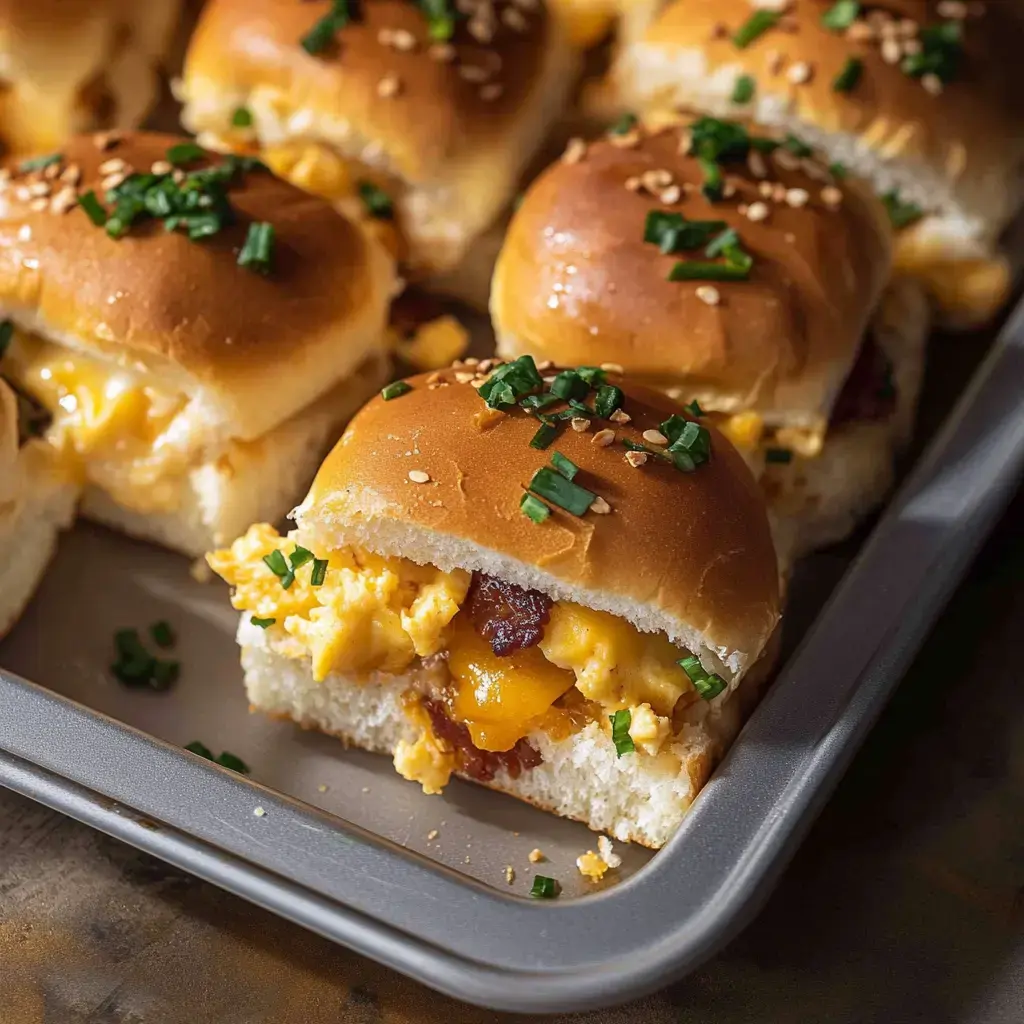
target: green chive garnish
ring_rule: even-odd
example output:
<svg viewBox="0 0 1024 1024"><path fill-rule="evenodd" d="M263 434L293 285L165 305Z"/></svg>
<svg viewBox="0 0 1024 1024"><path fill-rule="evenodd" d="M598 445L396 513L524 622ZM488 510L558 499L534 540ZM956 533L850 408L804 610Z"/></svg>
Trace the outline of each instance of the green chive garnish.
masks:
<svg viewBox="0 0 1024 1024"><path fill-rule="evenodd" d="M556 395L548 393L541 394L529 395L519 402L520 407L527 411L534 411L543 409L549 405L558 403L560 400Z"/></svg>
<svg viewBox="0 0 1024 1024"><path fill-rule="evenodd" d="M9 319L5 319L0 324L0 358L2 358L10 346L14 332L14 323Z"/></svg>
<svg viewBox="0 0 1024 1024"><path fill-rule="evenodd" d="M150 626L150 634L153 640L159 647L169 648L175 645L176 638L171 626L165 621L160 621Z"/></svg>
<svg viewBox="0 0 1024 1024"><path fill-rule="evenodd" d="M244 761L230 752L224 751L214 761L223 767L240 774L246 775L250 774L250 769Z"/></svg>
<svg viewBox="0 0 1024 1024"><path fill-rule="evenodd" d="M250 620L251 624L260 628L265 629L276 623L276 618L271 617L267 618L261 618L253 615Z"/></svg>
<svg viewBox="0 0 1024 1024"><path fill-rule="evenodd" d="M625 113L614 122L608 129L608 134L619 136L626 135L635 128L638 123L637 117L631 113Z"/></svg>
<svg viewBox="0 0 1024 1024"><path fill-rule="evenodd" d="M315 55L324 51L333 41L335 34L348 24L350 19L347 0L334 0L331 11L319 19L305 36L300 40L300 44L305 51L311 55Z"/></svg>
<svg viewBox="0 0 1024 1024"><path fill-rule="evenodd" d="M615 385L601 385L598 389L594 404L594 409L597 416L607 420L617 409L621 408L624 401L624 392Z"/></svg>
<svg viewBox="0 0 1024 1024"><path fill-rule="evenodd" d="M559 883L554 879L546 876L536 875L533 880L532 886L529 893L530 897L544 899L552 899L557 897L561 891Z"/></svg>
<svg viewBox="0 0 1024 1024"><path fill-rule="evenodd" d="M166 153L166 158L173 166L179 166L203 159L206 155L203 149L195 143L185 142L170 147Z"/></svg>
<svg viewBox="0 0 1024 1024"><path fill-rule="evenodd" d="M768 448L765 452L765 459L768 464L787 464L791 462L794 454L791 450L782 448Z"/></svg>
<svg viewBox="0 0 1024 1024"><path fill-rule="evenodd" d="M764 33L778 24L780 16L778 12L761 9L754 12L748 20L733 34L732 41L737 48L744 49Z"/></svg>
<svg viewBox="0 0 1024 1024"><path fill-rule="evenodd" d="M262 559L273 574L279 578L283 589L288 590L295 580L295 573L289 566L281 550L274 550Z"/></svg>
<svg viewBox="0 0 1024 1024"><path fill-rule="evenodd" d="M706 244L712 236L727 227L724 221L688 221L679 213L656 210L651 210L645 219L644 241L658 245L663 254L679 253L698 248Z"/></svg>
<svg viewBox="0 0 1024 1024"><path fill-rule="evenodd" d="M535 523L541 523L549 517L550 513L549 507L529 493L524 493L520 503L520 507L523 513Z"/></svg>
<svg viewBox="0 0 1024 1024"><path fill-rule="evenodd" d="M563 400L568 400L574 398L578 399L587 395L590 386L573 370L560 371L550 385L550 393Z"/></svg>
<svg viewBox="0 0 1024 1024"><path fill-rule="evenodd" d="M709 258L715 258L723 255L727 250L740 248L740 238L737 232L732 228L728 228L709 242L705 250L705 255Z"/></svg>
<svg viewBox="0 0 1024 1024"><path fill-rule="evenodd" d="M368 180L361 180L357 185L359 194L367 213L372 217L378 219L393 219L394 209L391 197L384 191Z"/></svg>
<svg viewBox="0 0 1024 1024"><path fill-rule="evenodd" d="M722 281L731 281L744 280L748 277L749 269L724 263L714 263L702 261L681 261L674 264L669 274L668 280L675 282L693 280Z"/></svg>
<svg viewBox="0 0 1024 1024"><path fill-rule="evenodd" d="M856 0L837 0L821 17L821 24L830 30L838 32L844 31L853 24L860 12L860 3Z"/></svg>
<svg viewBox="0 0 1024 1024"><path fill-rule="evenodd" d="M524 397L531 392L542 387L543 382L532 356L524 355L511 362L498 367L477 391L489 407L498 409L515 405L519 399Z"/></svg>
<svg viewBox="0 0 1024 1024"><path fill-rule="evenodd" d="M782 144L784 148L799 158L810 158L813 154L813 149L798 137L792 134L787 134Z"/></svg>
<svg viewBox="0 0 1024 1024"><path fill-rule="evenodd" d="M567 480L572 481L575 477L579 470L579 467L569 459L560 453L556 451L552 453L551 462L554 469Z"/></svg>
<svg viewBox="0 0 1024 1024"><path fill-rule="evenodd" d="M310 582L311 586L316 587L322 586L325 580L328 566L328 559L322 559L314 558L311 573Z"/></svg>
<svg viewBox="0 0 1024 1024"><path fill-rule="evenodd" d="M404 381L396 381L386 386L380 393L384 401L389 401L402 396L413 390L412 386Z"/></svg>
<svg viewBox="0 0 1024 1024"><path fill-rule="evenodd" d="M697 422L673 415L659 425L659 429L670 440L666 452L675 460L687 456L683 459L684 467L689 470L689 460L695 465L701 465L709 460L711 448L711 436L709 431Z"/></svg>
<svg viewBox="0 0 1024 1024"><path fill-rule="evenodd" d="M275 234L273 225L266 222L254 222L249 225L246 239L237 259L238 265L263 274L269 273L271 269Z"/></svg>
<svg viewBox="0 0 1024 1024"><path fill-rule="evenodd" d="M863 70L863 63L859 58L849 57L843 68L833 81L833 90L839 92L850 92L855 88L861 77Z"/></svg>
<svg viewBox="0 0 1024 1024"><path fill-rule="evenodd" d="M698 694L702 699L710 701L716 697L725 690L727 685L724 679L718 675L707 673L696 656L690 655L677 661L691 681Z"/></svg>
<svg viewBox="0 0 1024 1024"><path fill-rule="evenodd" d="M699 155L697 159L704 175L704 180L701 190L703 195L711 202L717 202L723 198L724 188L724 176L721 166L713 159Z"/></svg>
<svg viewBox="0 0 1024 1024"><path fill-rule="evenodd" d="M575 372L581 378L591 387L596 387L605 383L607 379L606 371L599 367L595 366L581 366L576 368Z"/></svg>
<svg viewBox="0 0 1024 1024"><path fill-rule="evenodd" d="M961 22L951 20L941 22L921 29L918 36L921 47L919 52L905 57L901 64L901 70L911 77L920 78L927 74L934 74L943 84L947 84L955 78L963 52Z"/></svg>
<svg viewBox="0 0 1024 1024"><path fill-rule="evenodd" d="M530 446L538 450L544 450L554 441L557 436L558 432L557 428L551 424L543 422L534 435L530 442Z"/></svg>
<svg viewBox="0 0 1024 1024"><path fill-rule="evenodd" d="M529 485L529 490L538 496L576 516L583 516L595 500L597 495L567 479L555 471L546 467L542 467L536 471Z"/></svg>
<svg viewBox="0 0 1024 1024"><path fill-rule="evenodd" d="M205 759L212 761L214 760L214 756L211 750L199 741L193 741L185 746L184 749L193 753Z"/></svg>
<svg viewBox="0 0 1024 1024"><path fill-rule="evenodd" d="M840 162L833 162L828 165L828 170L831 176L839 181L843 179L848 175L848 170L845 165Z"/></svg>
<svg viewBox="0 0 1024 1024"><path fill-rule="evenodd" d="M233 127L240 128L247 128L252 126L253 122L253 116L250 110L242 106L238 106L234 111L231 118L231 123Z"/></svg>
<svg viewBox="0 0 1024 1024"><path fill-rule="evenodd" d="M310 561L314 559L313 553L309 550L303 547L296 545L296 546L290 557L291 567L293 571Z"/></svg>
<svg viewBox="0 0 1024 1024"><path fill-rule="evenodd" d="M27 173L44 169L47 167L60 162L63 158L61 153L57 152L25 160L20 163L18 169L20 173Z"/></svg>
<svg viewBox="0 0 1024 1024"><path fill-rule="evenodd" d="M741 75L736 79L731 97L731 101L735 104L744 104L748 103L753 99L756 88L756 81L751 75Z"/></svg>
<svg viewBox="0 0 1024 1024"><path fill-rule="evenodd" d="M420 0L420 6L428 20L428 30L431 40L445 42L451 39L454 33L456 15L447 0Z"/></svg>
<svg viewBox="0 0 1024 1024"><path fill-rule="evenodd" d="M106 225L107 221L107 211L100 203L94 191L91 190L79 196L78 201L80 206L95 226L102 227Z"/></svg>
<svg viewBox="0 0 1024 1024"><path fill-rule="evenodd" d="M635 752L635 744L629 733L631 722L631 711L627 709L622 709L609 716L612 728L612 737L618 757L628 753Z"/></svg>
<svg viewBox="0 0 1024 1024"><path fill-rule="evenodd" d="M917 221L923 217L924 211L914 203L901 200L897 191L893 190L880 197L894 228L901 229Z"/></svg>
<svg viewBox="0 0 1024 1024"><path fill-rule="evenodd" d="M688 404L683 407L692 415L698 418L702 417L706 414L695 398Z"/></svg>

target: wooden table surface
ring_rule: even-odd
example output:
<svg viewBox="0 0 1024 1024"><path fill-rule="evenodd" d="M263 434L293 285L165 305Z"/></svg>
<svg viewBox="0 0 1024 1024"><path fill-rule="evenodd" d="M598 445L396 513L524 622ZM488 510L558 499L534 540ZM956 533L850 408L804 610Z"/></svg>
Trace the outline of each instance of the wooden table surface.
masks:
<svg viewBox="0 0 1024 1024"><path fill-rule="evenodd" d="M703 968L664 993L621 1009L566 1019L600 1022L905 1022L1024 1022L1024 706L1024 627L1024 498L1018 498L764 910L740 938ZM518 1018L474 1009L441 996L32 802L0 790L0 1024L274 1024L344 1022L504 1021Z"/></svg>

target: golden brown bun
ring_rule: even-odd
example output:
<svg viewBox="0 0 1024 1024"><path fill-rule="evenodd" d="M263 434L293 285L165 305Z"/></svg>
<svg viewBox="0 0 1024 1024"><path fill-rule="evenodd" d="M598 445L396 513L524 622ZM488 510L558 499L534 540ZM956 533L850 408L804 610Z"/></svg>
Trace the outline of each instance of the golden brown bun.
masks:
<svg viewBox="0 0 1024 1024"><path fill-rule="evenodd" d="M158 94L157 67L167 49L180 4L177 0L9 0L0 6L0 65L3 69L3 89L0 93L0 140L10 151L27 152L57 147L69 134L99 127L130 127L139 123Z"/></svg>
<svg viewBox="0 0 1024 1024"><path fill-rule="evenodd" d="M755 482L739 454L713 429L711 460L688 474L655 459L633 469L619 441L606 448L592 442L596 429L578 433L566 425L546 452L529 446L539 422L524 412L498 413L488 409L472 383L456 383L455 370L440 375L446 386L430 386L430 376L411 377L412 391L388 402L376 397L357 415L323 466L296 517L301 530L310 530L327 544L351 543L422 563L478 570L627 618L643 630L665 630L674 641L721 660L730 676L753 664L771 634L779 615L778 574L764 504ZM576 482L607 500L611 513L590 512L579 518L554 507L546 522L535 523L519 509L525 486L556 450L580 467ZM628 426L601 420L599 425L635 442L679 408L661 395L627 386ZM413 482L410 471L428 474L428 483Z"/></svg>
<svg viewBox="0 0 1024 1024"><path fill-rule="evenodd" d="M905 198L964 222L951 233L993 240L1017 209L1023 196L1020 171L1024 155L1024 135L1019 128L1024 108L1018 77L1022 38L1011 3L963 4L972 11L984 7L983 16L969 15L963 23L963 56L955 76L934 96L922 83L883 58L880 36L864 42L850 36L863 28L834 32L820 23L833 0L793 0L782 23L739 50L730 37L753 13L749 0L677 0L662 11L640 40L623 52L611 74L611 88L620 104L640 112L671 108L747 117L794 131L874 182L881 193L896 187ZM891 0L883 9L922 27L941 22L940 3L922 0ZM851 57L864 62L860 80L850 92L835 91L833 83ZM739 74L749 74L757 81L754 100L741 108L731 102L732 88ZM803 62L811 73L808 81L795 85L788 76Z"/></svg>
<svg viewBox="0 0 1024 1024"><path fill-rule="evenodd" d="M322 143L375 173L397 202L397 211L412 248L411 263L440 271L452 265L472 236L483 229L512 197L519 173L559 111L572 79L573 54L542 3L503 0L479 5L480 15L458 17L449 59L438 59L423 9L408 0L366 0L328 48L311 56L299 42L331 7L327 0L210 0L190 46L182 86L185 125L226 145L240 136L231 126L231 113L241 104L252 110L253 126L247 138L261 148L290 143ZM388 43L388 33L412 44Z"/></svg>
<svg viewBox="0 0 1024 1024"><path fill-rule="evenodd" d="M359 228L327 205L263 171L247 172L229 192L238 222L199 243L152 220L136 226L121 240L113 240L78 207L64 213L54 212L64 184L53 182L51 205L39 201L43 175L16 173L0 192L0 310L27 329L74 348L84 349L157 378L160 383L208 398L216 417L230 425L234 438L254 438L300 409L346 375L381 344L392 280L391 261ZM92 188L102 196L100 165L118 158L136 170L148 171L179 138L134 132L113 147L101 150L93 137L76 137L63 148L63 166L81 170L80 194ZM237 264L238 254L251 221L272 222L276 233L272 272L265 276Z"/></svg>
<svg viewBox="0 0 1024 1024"><path fill-rule="evenodd" d="M564 159L552 165L530 188L513 220L492 281L491 310L501 356L526 353L568 364L613 362L655 387L683 386L716 409L755 408L770 422L823 428L836 394L849 370L889 268L889 230L879 203L843 182L837 210L824 204L822 175L781 168L775 158L767 159L768 181L808 192L809 202L800 208L761 197L760 182L743 162L726 164L727 180L735 183L735 196L710 204L699 191L703 176L695 158L680 153L682 129L641 132L639 144L628 149L605 139L591 144L578 162ZM669 282L668 273L677 260L703 254L665 255L643 239L646 214L657 209L676 211L693 220L720 219L736 229L755 262L748 281L713 283L722 301L711 306L698 296L702 281ZM644 189L627 190L626 181L656 170L667 171L683 193L671 206ZM770 216L757 224L740 212L741 205L766 202Z"/></svg>

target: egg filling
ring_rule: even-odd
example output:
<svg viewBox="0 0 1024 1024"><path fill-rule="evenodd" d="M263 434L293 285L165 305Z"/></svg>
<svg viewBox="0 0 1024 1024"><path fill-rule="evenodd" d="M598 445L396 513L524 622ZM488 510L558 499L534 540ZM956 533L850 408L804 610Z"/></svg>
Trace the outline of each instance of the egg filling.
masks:
<svg viewBox="0 0 1024 1024"><path fill-rule="evenodd" d="M420 741L396 752L398 770L434 789L444 764L445 741L437 737L419 703L425 700L466 731L476 752L507 752L538 729L558 739L596 720L608 729L610 715L628 708L631 722L629 734L637 751L654 755L674 732L673 717L700 698L678 660L687 654L661 634L642 633L621 618L568 602L554 601L539 643L499 657L463 609L473 576L460 568L447 572L400 558L387 558L352 547L324 551L293 534L283 538L271 525L255 525L229 548L208 554L209 565L233 588L232 604L265 630L268 644L281 656L309 660L313 677L318 683L333 673L373 681L383 674L408 675L420 701L412 700L410 716L424 729ZM445 664L446 672L415 672L417 666Z"/></svg>

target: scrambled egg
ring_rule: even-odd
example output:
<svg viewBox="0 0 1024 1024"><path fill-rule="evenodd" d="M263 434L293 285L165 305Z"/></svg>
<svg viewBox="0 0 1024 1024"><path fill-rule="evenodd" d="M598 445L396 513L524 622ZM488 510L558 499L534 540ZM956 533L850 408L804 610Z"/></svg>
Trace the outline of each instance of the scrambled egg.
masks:
<svg viewBox="0 0 1024 1024"><path fill-rule="evenodd" d="M445 315L423 323L409 339L395 338L394 345L396 352L404 361L421 371L434 370L449 366L464 355L469 345L469 332L454 316Z"/></svg>
<svg viewBox="0 0 1024 1024"><path fill-rule="evenodd" d="M433 795L440 794L458 767L457 757L454 753L446 749L434 735L428 724L418 739L411 743L406 740L400 740L394 752L393 761L395 769L403 778L421 784L424 794Z"/></svg>

